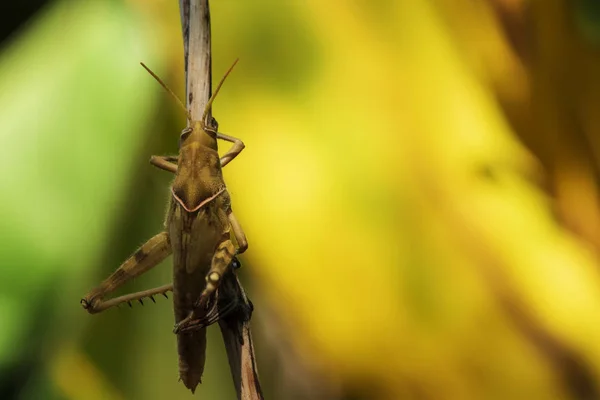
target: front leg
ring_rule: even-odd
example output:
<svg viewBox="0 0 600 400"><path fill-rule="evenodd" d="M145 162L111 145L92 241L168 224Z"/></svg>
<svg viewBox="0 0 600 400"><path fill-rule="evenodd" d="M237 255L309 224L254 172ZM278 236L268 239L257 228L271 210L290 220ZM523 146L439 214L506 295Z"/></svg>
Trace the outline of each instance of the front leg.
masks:
<svg viewBox="0 0 600 400"><path fill-rule="evenodd" d="M172 173L176 173L178 168L178 156L159 156L153 155L150 159L151 164L158 168ZM220 158L221 168L226 165L242 151L245 146L241 140L219 133L216 136L224 140L232 141L234 144L230 150L222 157Z"/></svg>
<svg viewBox="0 0 600 400"><path fill-rule="evenodd" d="M233 145L228 152L221 157L221 167L223 167L235 158L245 147L244 143L240 139L224 134L217 132L217 138L228 141L233 143Z"/></svg>
<svg viewBox="0 0 600 400"><path fill-rule="evenodd" d="M97 313L116 305L124 301L135 299L125 296L104 302L103 298L133 278L138 277L152 268L162 261L171 254L172 250L167 232L161 232L146 242L115 271L96 288L89 292L81 301L82 306L90 313ZM157 292L147 291L143 297L147 297L151 295L164 293L169 290L166 286L159 289L165 289Z"/></svg>
<svg viewBox="0 0 600 400"><path fill-rule="evenodd" d="M150 163L158 168L172 173L176 173L177 169L178 157L168 156L151 156Z"/></svg>
<svg viewBox="0 0 600 400"><path fill-rule="evenodd" d="M206 129L211 132L215 133L216 137L219 139L231 142L233 145L228 152L220 158L222 168L235 158L245 147L244 143L239 139L229 135L224 134L212 129Z"/></svg>

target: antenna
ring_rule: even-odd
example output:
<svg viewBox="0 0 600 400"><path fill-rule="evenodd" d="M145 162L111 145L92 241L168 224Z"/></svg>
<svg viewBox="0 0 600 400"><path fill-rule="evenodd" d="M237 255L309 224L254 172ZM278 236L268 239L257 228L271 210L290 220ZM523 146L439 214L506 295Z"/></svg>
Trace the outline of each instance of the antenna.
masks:
<svg viewBox="0 0 600 400"><path fill-rule="evenodd" d="M240 58L236 59L232 65L227 71L217 86L215 90L209 99L206 105L201 121L206 125L206 119L208 115L208 112L211 110L212 104L223 84L225 80L228 76L239 60L239 59Z"/></svg>
<svg viewBox="0 0 600 400"><path fill-rule="evenodd" d="M185 113L188 120L191 121L191 116L185 105L183 103L177 96L159 77L149 68L142 62L140 62L140 63L145 70L149 73L150 73L155 80L177 101L179 105Z"/></svg>

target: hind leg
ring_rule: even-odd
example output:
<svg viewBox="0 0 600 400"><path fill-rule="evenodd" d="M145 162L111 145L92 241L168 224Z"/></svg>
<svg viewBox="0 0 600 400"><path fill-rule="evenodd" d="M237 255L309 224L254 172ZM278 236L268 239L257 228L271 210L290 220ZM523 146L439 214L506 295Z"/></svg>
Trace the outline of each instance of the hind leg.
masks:
<svg viewBox="0 0 600 400"><path fill-rule="evenodd" d="M219 286L224 275L232 261L235 255L236 251L235 247L229 238L219 244L212 258L211 268L206 276L206 287L194 305L194 309L188 317L178 323L175 327L174 332L177 333L192 326L206 321L206 316L207 312L206 307L211 297L215 292ZM219 318L209 317L212 322L216 322Z"/></svg>
<svg viewBox="0 0 600 400"><path fill-rule="evenodd" d="M124 302L128 302L134 300L141 300L142 298L165 293L171 289L169 284L160 288L129 295L123 296L109 300L103 300L106 296L130 280L139 276L151 269L162 261L173 252L166 232L161 232L149 240L144 244L132 255L114 272L97 287L91 291L81 300L81 304L88 312L92 314L100 312Z"/></svg>

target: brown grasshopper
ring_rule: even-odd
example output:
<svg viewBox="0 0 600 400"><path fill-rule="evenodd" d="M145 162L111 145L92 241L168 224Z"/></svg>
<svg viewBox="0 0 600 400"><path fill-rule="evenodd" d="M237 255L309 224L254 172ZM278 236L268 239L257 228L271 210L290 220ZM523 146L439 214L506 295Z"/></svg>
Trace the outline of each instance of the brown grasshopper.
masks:
<svg viewBox="0 0 600 400"><path fill-rule="evenodd" d="M239 264L235 256L245 251L248 246L245 235L231 208L230 198L224 182L221 169L237 156L244 148L243 142L236 138L217 132L208 121L212 104L226 78L236 64L237 59L224 76L207 103L201 121L193 121L189 112L178 97L148 68L142 63L143 67L176 99L185 112L188 120L188 127L183 130L179 139L179 157L152 156L150 162L157 167L175 174L165 225L165 230L147 241L114 272L81 300L82 306L90 313L98 313L117 305L136 300L142 303L142 298L149 298L154 302L154 296L172 291L176 324L174 331L177 335L180 378L188 388L194 391L203 374L206 342L206 327L237 307L235 300L223 307L217 307L214 295L230 265ZM105 300L106 296L131 279L142 275L173 253L173 283L152 289ZM217 138L234 143L226 154L219 158ZM236 249L230 236L232 230L237 243Z"/></svg>

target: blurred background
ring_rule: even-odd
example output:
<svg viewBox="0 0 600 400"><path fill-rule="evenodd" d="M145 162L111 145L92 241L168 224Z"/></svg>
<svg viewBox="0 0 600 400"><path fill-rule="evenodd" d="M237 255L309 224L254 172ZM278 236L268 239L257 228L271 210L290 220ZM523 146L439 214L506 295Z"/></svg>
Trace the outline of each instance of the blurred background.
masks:
<svg viewBox="0 0 600 400"><path fill-rule="evenodd" d="M252 325L261 381L267 399L317 400L408 399L600 399L600 204L600 7L595 0L409 0L252 1L212 0L213 76L218 79L237 56L241 60L222 90L213 110L222 131L243 139L247 149L224 170L234 208L251 244L242 258L241 280L255 305ZM0 399L186 399L192 396L178 380L171 300L161 298L157 303L111 310L91 317L80 308L79 299L112 271L139 245L162 229L171 176L148 165L150 154L176 154L178 135L186 121L179 108L138 64L144 60L181 96L184 90L183 57L178 5L174 0L34 0L26 2L3 2L0 23ZM236 398L219 329L209 328L207 366L196 398L222 400ZM170 259L118 292L141 290L171 281Z"/></svg>

